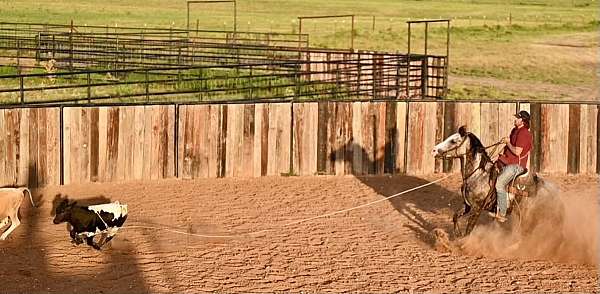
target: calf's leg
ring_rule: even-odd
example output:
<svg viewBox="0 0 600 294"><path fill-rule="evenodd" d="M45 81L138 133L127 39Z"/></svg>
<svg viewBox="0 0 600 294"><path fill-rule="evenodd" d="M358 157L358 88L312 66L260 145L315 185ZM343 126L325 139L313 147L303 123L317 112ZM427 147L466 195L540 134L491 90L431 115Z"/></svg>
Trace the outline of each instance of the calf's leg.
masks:
<svg viewBox="0 0 600 294"><path fill-rule="evenodd" d="M20 221L18 218L17 213L16 211L13 215L9 216L11 221L11 226L0 236L0 240L5 240L8 235L20 225Z"/></svg>

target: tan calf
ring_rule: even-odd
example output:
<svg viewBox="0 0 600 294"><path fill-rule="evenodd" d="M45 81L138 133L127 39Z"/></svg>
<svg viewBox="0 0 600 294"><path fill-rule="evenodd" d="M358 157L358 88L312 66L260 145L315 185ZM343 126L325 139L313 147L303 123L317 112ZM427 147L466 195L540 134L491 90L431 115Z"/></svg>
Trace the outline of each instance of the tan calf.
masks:
<svg viewBox="0 0 600 294"><path fill-rule="evenodd" d="M23 200L25 190L29 195L30 201L35 208L32 197L31 193L28 188L22 187L20 188L0 188L0 229L7 224L9 219L11 223L10 227L0 236L0 240L5 240L8 235L20 225L20 221L18 218L18 212Z"/></svg>

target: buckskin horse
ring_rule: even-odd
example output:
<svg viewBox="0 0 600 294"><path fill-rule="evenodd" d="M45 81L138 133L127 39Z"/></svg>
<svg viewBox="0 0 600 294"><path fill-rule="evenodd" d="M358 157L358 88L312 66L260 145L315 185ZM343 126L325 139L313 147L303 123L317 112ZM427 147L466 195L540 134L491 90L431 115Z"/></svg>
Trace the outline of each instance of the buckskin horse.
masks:
<svg viewBox="0 0 600 294"><path fill-rule="evenodd" d="M481 141L472 133L467 131L466 126L461 126L456 133L451 135L433 148L432 153L435 157L445 159L460 159L462 180L461 192L464 202L464 207L453 215L454 231L456 235L461 236L458 220L462 217L468 217L465 235L469 234L475 226L482 211L496 212L496 195L495 182L500 171L496 166L495 162L491 159ZM529 196L535 196L543 180L539 177L526 170L511 181L509 190L509 208L506 216L510 216L514 206L519 204L522 200ZM487 148L502 144L496 143Z"/></svg>

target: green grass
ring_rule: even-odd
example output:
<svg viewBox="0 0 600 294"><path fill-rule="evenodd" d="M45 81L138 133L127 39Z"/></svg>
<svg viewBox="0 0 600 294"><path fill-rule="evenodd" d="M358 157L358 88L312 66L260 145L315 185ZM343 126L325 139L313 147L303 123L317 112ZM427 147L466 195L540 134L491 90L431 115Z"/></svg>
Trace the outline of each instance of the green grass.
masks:
<svg viewBox="0 0 600 294"><path fill-rule="evenodd" d="M393 0L354 1L348 0L289 0L239 0L238 5L238 31L298 32L298 16L337 14L356 14L354 47L358 49L407 52L407 20L427 18L452 18L450 53L450 74L461 76L493 78L510 81L546 83L568 87L590 87L595 83L597 60L598 3L594 0L423 0L419 1ZM79 0L30 1L14 0L0 0L1 21L67 23L73 20L76 25L143 26L156 26L186 28L186 1L138 0L109 0L105 1ZM349 48L350 44L350 19L334 19L304 20L302 32L310 34L311 47ZM200 29L229 30L233 27L232 4L193 4L190 13L192 28L196 28L196 19ZM484 90L480 87L450 85L455 95L463 95L467 98L484 98L527 95L535 97L535 93L516 92L505 88ZM431 25L428 37L429 53L445 54L445 28L439 25ZM423 26L416 26L412 29L411 52L423 53L424 37Z"/></svg>

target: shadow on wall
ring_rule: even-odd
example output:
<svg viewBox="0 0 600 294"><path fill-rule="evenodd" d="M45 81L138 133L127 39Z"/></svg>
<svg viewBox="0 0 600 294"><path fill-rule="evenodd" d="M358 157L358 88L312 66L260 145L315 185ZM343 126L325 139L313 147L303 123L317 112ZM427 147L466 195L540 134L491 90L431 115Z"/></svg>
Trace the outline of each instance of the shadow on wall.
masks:
<svg viewBox="0 0 600 294"><path fill-rule="evenodd" d="M458 191L451 191L437 184L433 184L414 191L392 198L388 200L392 205L402 216L406 217L410 222L404 225L412 230L421 241L428 244L433 245L434 240L430 232L436 228L440 228L449 233L452 228L452 213L462 207L462 199ZM361 182L371 188L383 197L388 197L409 189L429 183L430 181L414 176L404 175L391 175L355 175ZM383 161L384 154L375 160L371 160L365 148L354 143L350 143L342 147L346 150L360 151L363 159L369 159L365 164L369 167L375 166ZM425 214L442 214L445 221L441 221L436 222L427 218ZM339 150L331 152L329 158L335 160L335 155ZM387 145L385 150L392 150Z"/></svg>

